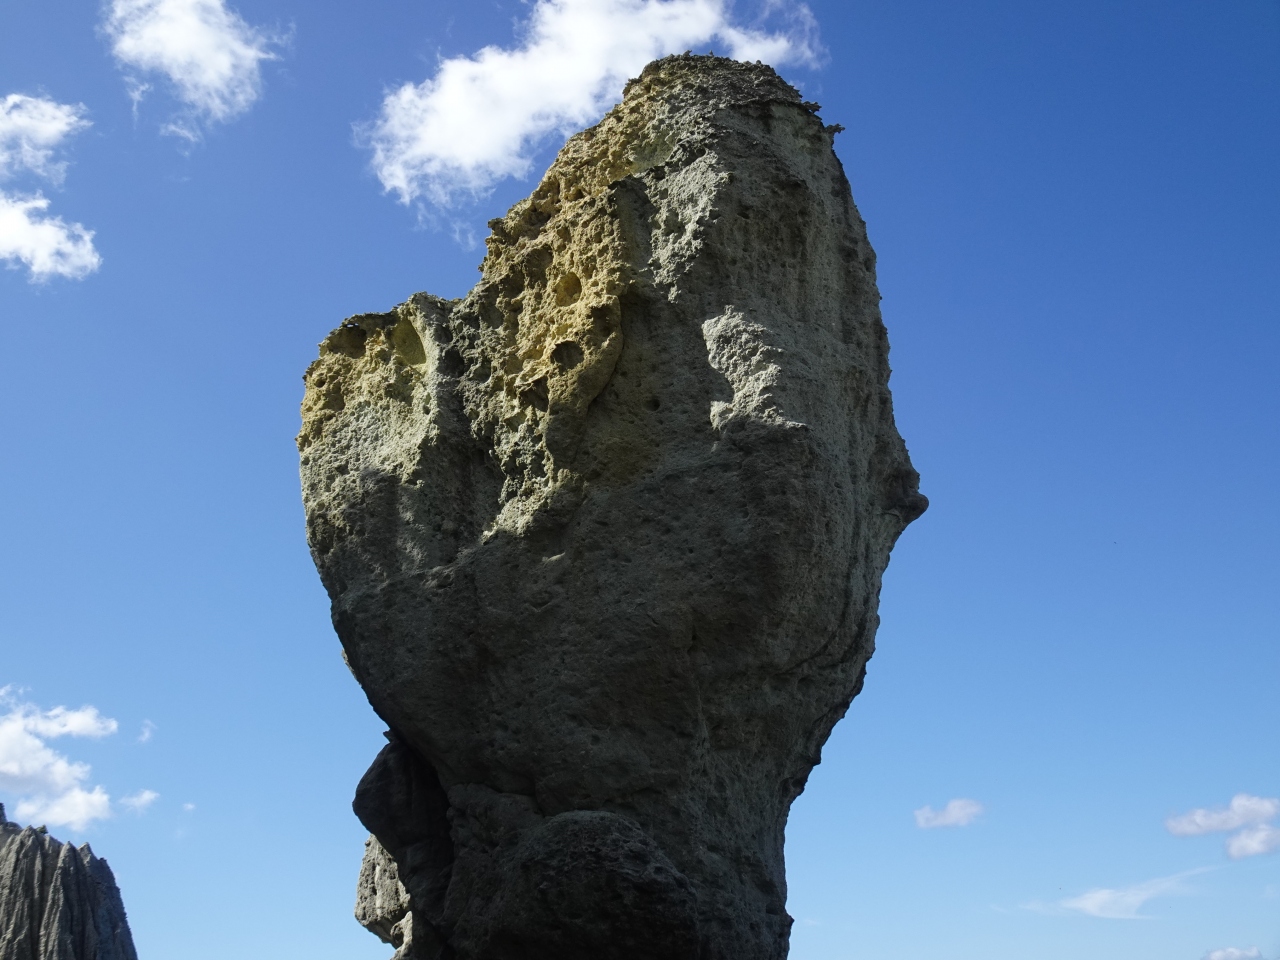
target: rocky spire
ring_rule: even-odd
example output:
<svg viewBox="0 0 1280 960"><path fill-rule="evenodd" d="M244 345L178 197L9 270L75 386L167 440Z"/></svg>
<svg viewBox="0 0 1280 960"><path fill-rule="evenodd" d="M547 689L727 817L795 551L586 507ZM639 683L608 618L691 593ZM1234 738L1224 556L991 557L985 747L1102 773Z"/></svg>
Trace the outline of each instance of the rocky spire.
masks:
<svg viewBox="0 0 1280 960"><path fill-rule="evenodd" d="M300 447L309 539L350 668L393 732L357 791L356 812L372 833L359 886L359 918L407 958L478 960L779 960L788 948L783 838L787 816L830 732L860 688L875 636L880 582L894 541L927 506L893 418L873 253L819 109L764 65L685 55L651 63L602 123L571 138L532 195L493 223L479 284L461 301L420 294L388 313L355 316L331 333L307 374Z"/></svg>
<svg viewBox="0 0 1280 960"><path fill-rule="evenodd" d="M63 844L51 837L44 828L22 828L8 821L0 803L0 960L137 960L120 893L107 862L96 857L87 843L78 848L70 843Z"/></svg>

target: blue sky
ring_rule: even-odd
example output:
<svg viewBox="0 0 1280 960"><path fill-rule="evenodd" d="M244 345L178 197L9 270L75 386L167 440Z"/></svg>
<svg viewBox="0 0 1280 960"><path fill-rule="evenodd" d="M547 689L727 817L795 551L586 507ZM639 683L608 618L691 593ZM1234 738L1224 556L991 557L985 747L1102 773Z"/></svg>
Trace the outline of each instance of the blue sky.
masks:
<svg viewBox="0 0 1280 960"><path fill-rule="evenodd" d="M685 0L683 25L636 28L640 0L608 0L602 22L576 0L557 30L624 45L605 68L590 63L499 57L490 73L551 94L564 129L595 119L617 93L610 67L697 29L685 47L742 53L771 42L785 76L822 105L878 253L898 420L933 506L900 540L884 585L881 631L865 690L834 734L788 826L788 861L795 960L1238 960L1280 957L1280 724L1276 724L1280 446L1280 5L1272 0L835 3L758 6ZM353 786L381 744L380 725L342 664L304 540L294 446L302 374L320 339L349 313L387 308L419 290L457 297L473 283L486 221L528 192L564 137L555 123L466 156L412 134L436 106L465 126L480 108L517 125L529 110L521 101L434 100L425 84L490 45L516 54L535 39L527 22L556 10L522 2L301 3L296 0L40 0L0 9L0 323L10 338L0 361L0 528L0 801L107 856L117 873L144 958L383 958L390 952L350 918L363 832L348 809ZM384 98L404 86L422 112L390 113Z"/></svg>

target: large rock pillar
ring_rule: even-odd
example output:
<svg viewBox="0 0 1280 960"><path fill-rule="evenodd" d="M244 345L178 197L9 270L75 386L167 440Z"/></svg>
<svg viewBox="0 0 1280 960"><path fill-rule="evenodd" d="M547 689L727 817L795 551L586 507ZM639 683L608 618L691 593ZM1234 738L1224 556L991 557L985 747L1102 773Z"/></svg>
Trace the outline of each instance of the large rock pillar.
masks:
<svg viewBox="0 0 1280 960"><path fill-rule="evenodd" d="M893 419L873 253L831 141L836 131L767 66L685 55L651 63L602 123L571 138L534 193L493 223L479 284L458 302L420 294L388 313L353 316L327 338L307 375L300 448L309 538L350 667L392 733L358 791L356 810L373 834L360 884L361 919L406 956L489 960L777 960L787 951L783 842L787 811L861 683L873 647L881 576L896 538L927 506Z"/></svg>

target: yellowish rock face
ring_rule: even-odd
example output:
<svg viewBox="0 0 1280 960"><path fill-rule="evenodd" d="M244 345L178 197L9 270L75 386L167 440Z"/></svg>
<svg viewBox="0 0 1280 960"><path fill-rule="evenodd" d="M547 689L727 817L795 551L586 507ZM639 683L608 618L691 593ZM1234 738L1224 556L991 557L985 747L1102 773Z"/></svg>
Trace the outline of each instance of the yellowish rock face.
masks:
<svg viewBox="0 0 1280 960"><path fill-rule="evenodd" d="M520 501L541 501L553 486L575 482L571 461L587 409L609 379L622 349L621 298L635 283L633 263L609 189L620 180L664 162L671 155L671 136L655 122L655 100L648 96L653 77L635 83L635 92L600 124L572 138L531 196L515 205L505 217L492 221L480 282L469 299L491 333L482 340L487 381L474 410L479 430L535 437L544 460L517 489ZM307 372L298 447L303 451L322 435L326 424L353 396L412 394L412 378L430 373L422 342L423 310L412 300L386 315L362 315L349 320L321 344L321 356ZM633 459L635 438L618 436L616 464ZM518 524L537 504L528 502L510 518Z"/></svg>

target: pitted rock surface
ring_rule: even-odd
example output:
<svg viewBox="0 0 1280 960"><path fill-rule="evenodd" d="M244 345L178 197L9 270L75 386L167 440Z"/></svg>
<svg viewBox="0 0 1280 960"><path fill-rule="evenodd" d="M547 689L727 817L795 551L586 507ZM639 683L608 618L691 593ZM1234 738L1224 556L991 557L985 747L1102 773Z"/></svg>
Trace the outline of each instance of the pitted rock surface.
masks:
<svg viewBox="0 0 1280 960"><path fill-rule="evenodd" d="M479 284L455 302L420 293L389 313L353 316L327 338L307 374L300 447L309 539L349 666L392 732L358 791L355 809L371 833L356 906L362 922L407 956L464 960L773 960L787 955L783 843L786 818L832 728L860 688L875 636L880 580L896 537L927 506L892 416L886 341L870 246L832 143L836 130L767 66L685 55L651 63L602 123L571 138L532 195L493 223Z"/></svg>
<svg viewBox="0 0 1280 960"><path fill-rule="evenodd" d="M120 893L107 862L96 857L87 843L79 847L53 839L43 828L21 827L8 821L0 804L0 960L137 960Z"/></svg>

